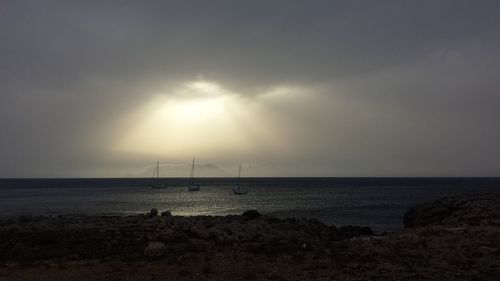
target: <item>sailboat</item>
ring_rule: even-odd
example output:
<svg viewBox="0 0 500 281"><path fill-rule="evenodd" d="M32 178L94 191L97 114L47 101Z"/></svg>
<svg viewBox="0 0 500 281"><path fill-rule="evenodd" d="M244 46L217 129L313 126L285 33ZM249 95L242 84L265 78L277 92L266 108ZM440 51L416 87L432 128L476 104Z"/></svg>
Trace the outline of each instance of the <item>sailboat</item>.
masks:
<svg viewBox="0 0 500 281"><path fill-rule="evenodd" d="M238 177L237 186L232 188L233 194L237 195L241 195L249 193L247 188L241 188L240 180L241 178L241 165L239 165L239 173Z"/></svg>
<svg viewBox="0 0 500 281"><path fill-rule="evenodd" d="M152 179L151 188L165 188L168 186L165 184L161 184L159 178L159 162L157 162L156 168L155 168ZM156 174L156 178L155 176Z"/></svg>
<svg viewBox="0 0 500 281"><path fill-rule="evenodd" d="M200 191L200 185L194 183L195 165L195 159L193 156L193 160L191 170L190 178L188 184L188 191Z"/></svg>

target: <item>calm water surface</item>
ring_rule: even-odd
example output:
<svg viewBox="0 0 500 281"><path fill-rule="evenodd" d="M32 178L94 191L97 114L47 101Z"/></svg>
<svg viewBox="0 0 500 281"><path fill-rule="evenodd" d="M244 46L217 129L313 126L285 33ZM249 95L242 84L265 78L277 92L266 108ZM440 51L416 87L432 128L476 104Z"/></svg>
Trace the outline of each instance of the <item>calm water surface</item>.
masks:
<svg viewBox="0 0 500 281"><path fill-rule="evenodd" d="M231 188L235 183L235 178L201 178L196 180L203 186L200 192L188 192L186 186L187 179L175 179L160 179L170 187L164 189L153 189L149 187L150 179L0 179L0 216L14 216L22 214L132 214L143 213L153 207L163 210L169 210L175 215L218 215L239 214L248 209L255 209L263 213L282 217L315 217L328 224L341 225L367 225L378 231L395 231L402 228L402 216L407 209L417 203L447 196L494 192L500 192L500 178L247 178L240 181L250 189L248 195L232 195Z"/></svg>

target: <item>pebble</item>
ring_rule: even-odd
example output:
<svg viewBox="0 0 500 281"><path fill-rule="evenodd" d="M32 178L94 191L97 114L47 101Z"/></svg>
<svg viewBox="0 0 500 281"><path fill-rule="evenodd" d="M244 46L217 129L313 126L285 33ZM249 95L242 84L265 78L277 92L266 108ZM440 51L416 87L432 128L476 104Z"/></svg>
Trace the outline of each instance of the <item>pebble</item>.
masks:
<svg viewBox="0 0 500 281"><path fill-rule="evenodd" d="M164 243L158 242L150 242L144 251L144 255L149 258L159 258L163 256L166 252L166 247Z"/></svg>

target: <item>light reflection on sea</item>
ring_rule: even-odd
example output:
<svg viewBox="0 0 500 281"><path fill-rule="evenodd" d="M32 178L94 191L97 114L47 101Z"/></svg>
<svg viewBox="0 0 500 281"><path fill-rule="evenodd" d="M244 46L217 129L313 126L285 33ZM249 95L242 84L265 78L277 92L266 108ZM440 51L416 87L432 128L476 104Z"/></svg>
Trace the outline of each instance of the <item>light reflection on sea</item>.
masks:
<svg viewBox="0 0 500 281"><path fill-rule="evenodd" d="M417 203L447 196L500 191L500 178L467 179L425 178L416 179L404 178L254 178L242 179L242 184L248 187L249 193L245 195L233 195L231 189L235 184L234 179L207 179L198 179L202 187L199 192L188 192L185 183L186 179L162 179L170 187L162 189L149 188L149 179L0 179L0 216L5 216L48 214L133 214L144 213L153 207L171 211L173 215L191 216L196 215L222 215L239 214L250 209L255 209L262 213L281 217L315 217L327 224L342 225L365 225L379 231L394 231L402 228L402 216L407 209Z"/></svg>

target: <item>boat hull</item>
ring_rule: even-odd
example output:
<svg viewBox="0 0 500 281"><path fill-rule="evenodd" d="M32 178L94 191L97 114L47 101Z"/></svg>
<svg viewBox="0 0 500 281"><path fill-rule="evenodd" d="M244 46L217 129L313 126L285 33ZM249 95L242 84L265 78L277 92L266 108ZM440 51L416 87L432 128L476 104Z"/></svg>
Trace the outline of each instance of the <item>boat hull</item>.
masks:
<svg viewBox="0 0 500 281"><path fill-rule="evenodd" d="M244 190L244 189L242 190L234 188L232 190L234 195L243 195L248 193L248 190Z"/></svg>
<svg viewBox="0 0 500 281"><path fill-rule="evenodd" d="M159 189L163 188L167 188L169 186L165 185L160 185L156 186L151 186L151 188Z"/></svg>

